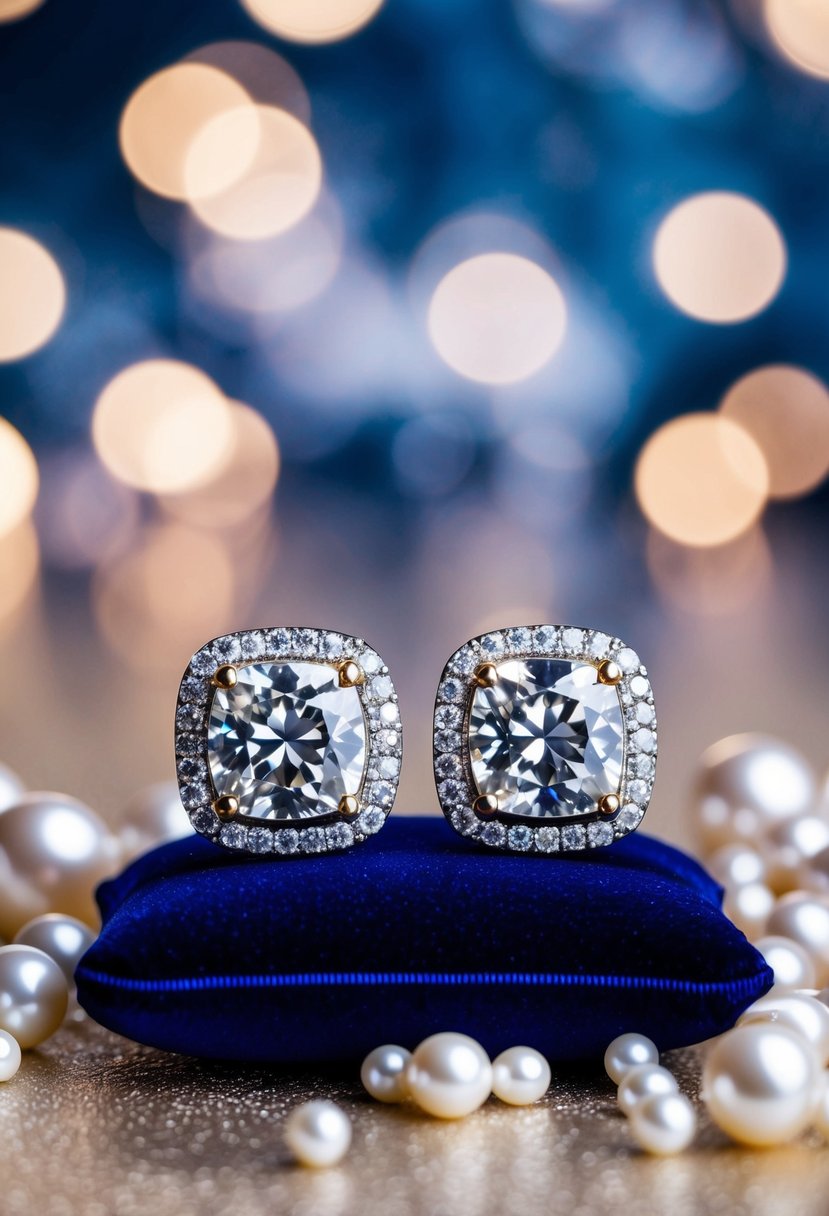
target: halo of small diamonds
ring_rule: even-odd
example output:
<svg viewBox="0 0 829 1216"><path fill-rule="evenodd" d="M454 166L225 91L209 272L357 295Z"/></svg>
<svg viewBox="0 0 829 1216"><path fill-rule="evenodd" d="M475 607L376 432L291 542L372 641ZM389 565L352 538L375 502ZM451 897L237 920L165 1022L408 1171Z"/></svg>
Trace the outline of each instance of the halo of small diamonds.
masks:
<svg viewBox="0 0 829 1216"><path fill-rule="evenodd" d="M212 639L193 655L180 684L175 717L176 772L182 801L195 830L229 849L274 856L292 856L341 851L381 830L395 800L402 758L402 737L397 695L387 668L378 654L361 639L327 630L285 627L238 632ZM333 667L347 659L356 663L365 680L355 686L365 720L366 756L356 815L346 817L335 811L300 819L250 819L241 814L223 819L215 810L216 792L212 783L207 747L210 710L216 689L211 679L223 665L243 666L266 663L317 663Z"/></svg>
<svg viewBox="0 0 829 1216"><path fill-rule="evenodd" d="M460 834L478 840L485 846L513 852L548 854L605 847L638 827L648 807L654 782L657 748L656 718L650 682L637 654L620 639L596 630L570 626L540 625L515 627L480 635L460 647L448 660L437 691L434 725L434 759L436 786L443 813ZM596 808L583 814L530 818L499 812L480 815L474 808L480 792L474 781L469 746L470 711L477 688L476 673L483 664L497 664L516 659L556 659L598 667L607 661L615 664L621 677L614 685L619 698L623 728L623 760L617 787L612 791L618 799L618 809L609 814Z"/></svg>

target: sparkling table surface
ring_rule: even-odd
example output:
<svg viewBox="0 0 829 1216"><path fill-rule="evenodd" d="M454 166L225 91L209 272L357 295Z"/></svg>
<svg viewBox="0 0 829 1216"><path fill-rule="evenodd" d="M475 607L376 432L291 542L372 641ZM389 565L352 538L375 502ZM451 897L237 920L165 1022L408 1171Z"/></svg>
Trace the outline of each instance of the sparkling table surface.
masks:
<svg viewBox="0 0 829 1216"><path fill-rule="evenodd" d="M39 1050L27 1054L16 1078L0 1090L0 1211L3 1215L92 1216L251 1214L427 1216L562 1213L572 1216L613 1212L797 1216L827 1212L829 1152L815 1136L779 1150L749 1152L731 1146L704 1119L694 1149L673 1159L648 1158L635 1150L624 1118L616 1111L612 1084L598 1072L558 1072L546 1099L529 1109L508 1108L492 1098L480 1112L458 1123L437 1122L408 1107L386 1108L366 1098L356 1077L208 1064L138 1046L87 1022L69 1025ZM323 1094L340 1102L354 1121L354 1145L341 1167L312 1172L291 1164L282 1146L280 1125L287 1111L298 1101ZM688 1095L698 1095L699 1054L689 1050L665 1058Z"/></svg>

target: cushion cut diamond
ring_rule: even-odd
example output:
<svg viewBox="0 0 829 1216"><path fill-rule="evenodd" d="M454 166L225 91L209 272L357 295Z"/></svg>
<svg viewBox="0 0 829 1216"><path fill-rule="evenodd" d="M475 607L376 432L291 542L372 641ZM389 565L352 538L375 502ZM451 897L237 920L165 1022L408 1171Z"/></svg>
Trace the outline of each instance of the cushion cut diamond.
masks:
<svg viewBox="0 0 829 1216"><path fill-rule="evenodd" d="M345 795L359 793L366 765L367 730L357 687L339 687L338 669L326 664L297 661L253 663L237 668L237 682L231 690L217 689L210 710L208 730L208 753L211 776L217 796L234 795L239 801L239 815L268 820L292 820L331 814Z"/></svg>
<svg viewBox="0 0 829 1216"><path fill-rule="evenodd" d="M565 817L595 811L598 798L619 788L624 750L624 727L619 697L615 687L599 683L595 666L581 662L544 658L505 661L496 665L497 679L492 686L476 688L471 705L468 739L471 768L478 792L498 796L499 812L518 816Z"/></svg>

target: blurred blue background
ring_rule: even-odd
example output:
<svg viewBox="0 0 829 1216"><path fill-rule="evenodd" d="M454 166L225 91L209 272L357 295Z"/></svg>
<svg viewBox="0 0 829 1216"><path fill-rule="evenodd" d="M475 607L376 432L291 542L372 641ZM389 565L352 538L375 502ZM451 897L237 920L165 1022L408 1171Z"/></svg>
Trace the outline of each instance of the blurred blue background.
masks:
<svg viewBox="0 0 829 1216"><path fill-rule="evenodd" d="M435 809L428 750L432 696L444 659L466 637L492 626L553 619L604 628L629 640L650 667L661 714L661 774L649 822L682 839L684 785L701 748L719 735L753 727L788 736L824 764L826 522L829 421L826 285L829 280L829 20L817 0L705 3L574 0L368 0L124 3L0 0L4 124L0 130L0 392L9 430L0 435L0 608L7 673L2 756L33 784L76 792L114 819L137 783L171 776L172 709L180 670L205 638L227 629L284 622L323 625L367 636L391 665L408 727L401 810ZM183 389L117 376L158 359L206 372L206 412L177 413ZM185 63L190 74L141 112L140 91ZM262 123L248 164L243 149L247 118ZM197 166L222 177L222 190L194 185ZM58 268L52 278L20 234L35 240ZM706 415L685 443L672 422Z"/></svg>

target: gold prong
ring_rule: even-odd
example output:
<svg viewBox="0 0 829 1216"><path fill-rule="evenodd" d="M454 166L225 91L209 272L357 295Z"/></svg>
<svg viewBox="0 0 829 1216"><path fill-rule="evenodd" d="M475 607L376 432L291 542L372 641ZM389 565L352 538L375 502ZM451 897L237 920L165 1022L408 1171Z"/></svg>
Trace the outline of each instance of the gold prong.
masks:
<svg viewBox="0 0 829 1216"><path fill-rule="evenodd" d="M620 806L620 798L615 794L609 793L601 796L598 800L597 806L600 813L608 816L615 815Z"/></svg>
<svg viewBox="0 0 829 1216"><path fill-rule="evenodd" d="M498 677L496 667L492 664L487 662L480 665L476 670L474 674L475 682L482 687L493 687L497 682Z"/></svg>
<svg viewBox="0 0 829 1216"><path fill-rule="evenodd" d="M484 818L488 818L497 813L499 807L498 798L493 795L481 795L473 802L473 810L478 817Z"/></svg>
<svg viewBox="0 0 829 1216"><path fill-rule="evenodd" d="M236 668L232 665L227 664L219 666L213 674L211 681L214 686L226 690L232 689L236 685L238 676Z"/></svg>
<svg viewBox="0 0 829 1216"><path fill-rule="evenodd" d="M340 687L353 687L358 685L362 685L365 681L365 675L357 663L352 659L343 659L338 665L339 681Z"/></svg>
<svg viewBox="0 0 829 1216"><path fill-rule="evenodd" d="M616 685L621 681L623 673L618 665L612 659L605 659L599 665L597 671L599 682L605 685Z"/></svg>
<svg viewBox="0 0 829 1216"><path fill-rule="evenodd" d="M340 814L347 818L352 818L358 814L360 807L358 799L353 795L345 795L339 800L338 809Z"/></svg>
<svg viewBox="0 0 829 1216"><path fill-rule="evenodd" d="M239 799L232 795L222 795L213 802L213 808L218 817L224 819L231 818L237 814L239 810Z"/></svg>

